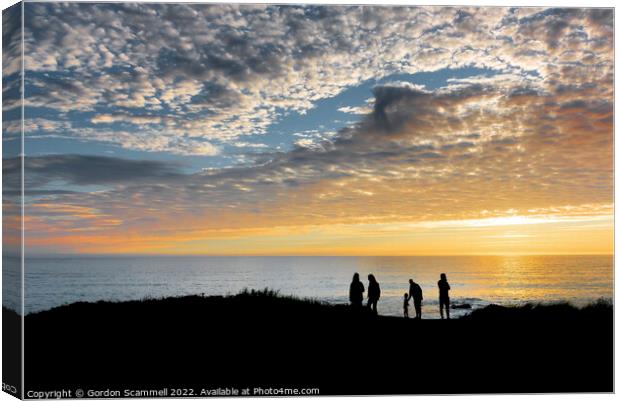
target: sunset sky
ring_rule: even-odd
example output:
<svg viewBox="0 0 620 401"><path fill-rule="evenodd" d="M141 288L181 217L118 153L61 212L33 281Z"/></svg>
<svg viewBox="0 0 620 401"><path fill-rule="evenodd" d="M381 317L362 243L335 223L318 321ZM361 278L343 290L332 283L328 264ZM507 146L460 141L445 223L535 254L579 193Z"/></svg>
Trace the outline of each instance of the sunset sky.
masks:
<svg viewBox="0 0 620 401"><path fill-rule="evenodd" d="M235 255L331 255L564 254L613 253L613 10L605 9L266 6L236 5L25 3L25 92L26 246L29 253L147 253ZM18 163L14 156L20 133L16 79L21 63L5 61L3 73L4 214L17 190ZM19 34L4 34L3 59L19 60Z"/></svg>

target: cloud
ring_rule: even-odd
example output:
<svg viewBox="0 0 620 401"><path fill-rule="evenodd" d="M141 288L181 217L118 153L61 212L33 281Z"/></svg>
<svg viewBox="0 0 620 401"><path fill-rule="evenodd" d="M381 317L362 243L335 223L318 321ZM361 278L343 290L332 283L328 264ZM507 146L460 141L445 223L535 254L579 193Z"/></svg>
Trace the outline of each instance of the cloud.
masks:
<svg viewBox="0 0 620 401"><path fill-rule="evenodd" d="M189 135L180 136L175 132L157 127L153 127L155 119L145 116L109 115L98 115L93 118L97 124L106 124L120 122L127 123L130 119L134 123L141 124L136 131L132 131L127 128L121 129L96 129L91 127L81 128L74 127L70 121L58 121L43 119L31 119L25 120L25 136L30 140L52 138L75 139L114 144L127 149L151 152L165 152L181 156L192 155L212 156L220 154L221 148L199 137L193 137ZM20 134L20 121L11 121L4 124L4 130L6 134L15 136Z"/></svg>
<svg viewBox="0 0 620 401"><path fill-rule="evenodd" d="M47 184L55 182L62 182L66 184L82 186L128 183L160 182L180 177L179 166L175 164L148 160L133 160L110 157L64 154L33 157L26 158L25 169L25 175L28 181L26 187L29 192ZM18 176L21 169L20 159L3 159L3 174L10 176Z"/></svg>
<svg viewBox="0 0 620 401"><path fill-rule="evenodd" d="M517 97L513 89L476 84L432 91L386 85L374 87L376 109L363 120L319 141L315 133L300 134L297 147L287 152L253 154L254 165L206 170L195 174L176 174L168 168L145 166L136 169L131 161L124 165L113 158L93 165L119 164L119 171L135 171L135 177L106 173L107 177L120 176L109 191L90 195L67 195L56 199L74 206L97 207L106 214L129 209L123 224L134 227L176 217L191 226L200 224L213 229L313 224L324 222L348 224L370 222L476 219L498 216L513 208L524 214L547 208L589 204L610 204L612 197L611 119L597 126L583 125L583 121L599 121L612 111L599 105L574 109L575 104L564 105L554 94L524 91ZM42 162L26 163L40 168L40 173L59 170L66 174L80 169L68 159L57 165L51 156ZM65 178L74 184L85 185L98 179L89 174L85 176ZM550 115L558 116L548 128L539 126L539 122ZM145 181L137 178L145 173ZM524 96L530 101L516 98Z"/></svg>
<svg viewBox="0 0 620 401"><path fill-rule="evenodd" d="M4 9L2 13L3 56L2 57L3 61L2 74L5 79L21 71L22 58L21 55L22 48L21 47L21 6L15 4L14 6ZM3 91L6 85L3 84Z"/></svg>
<svg viewBox="0 0 620 401"><path fill-rule="evenodd" d="M371 111L372 113L372 108L367 106L344 106L339 108L338 107L338 111L345 113L361 115L365 115L370 113Z"/></svg>
<svg viewBox="0 0 620 401"><path fill-rule="evenodd" d="M42 230L80 230L79 215L100 216L101 226L90 224L89 229L105 233L201 236L214 232L311 225L473 220L511 215L540 215L542 210L580 206L586 214L613 202L613 62L611 10L572 9L332 7L204 5L84 4L29 3L33 14L27 33L31 39L27 63L32 72L29 105L60 113L37 121L33 135L64 134L80 140L108 142L129 149L185 155L207 155L238 156L239 149L254 147L240 163L188 174L169 164L110 158L93 160L72 155L25 158L34 180L30 209ZM270 125L286 113L309 111L319 100L329 98L361 82L397 74L435 71L445 68L482 67L501 73L450 80L446 86L432 90L397 81L374 86L366 115L336 132L316 130L295 133L291 150L275 151L262 145ZM74 193L49 193L59 181L78 187ZM66 125L68 115L77 115L86 123ZM52 216L46 204L63 205ZM50 92L44 91L44 73L49 74ZM72 70L73 80L62 76L64 70ZM350 107L341 107L342 112L360 111ZM54 51L62 43L66 54ZM64 214L62 226L53 225ZM91 184L105 187L92 192Z"/></svg>
<svg viewBox="0 0 620 401"><path fill-rule="evenodd" d="M161 122L161 117L157 116L141 115L112 114L111 114L98 114L91 118L91 122L94 124L108 123L121 122L126 122L137 125L142 125L157 124Z"/></svg>
<svg viewBox="0 0 620 401"><path fill-rule="evenodd" d="M266 149L264 148L269 148L269 146L263 143L253 143L238 141L236 141L231 144L234 146L240 148L261 148Z"/></svg>
<svg viewBox="0 0 620 401"><path fill-rule="evenodd" d="M155 116L163 112L156 135L164 129L179 140L169 142L184 148L177 153L187 153L186 137L201 138L214 144L234 142L244 136L264 135L272 123L280 118L283 110L302 113L312 108L318 100L333 97L347 88L369 79L376 79L396 73L412 73L470 66L490 68L523 77L523 72L535 69L550 86L568 78L576 82L592 74L592 66L579 65L579 60L593 60L602 80L611 75L613 63L611 10L570 9L528 10L505 8L397 7L347 6L342 7L257 5L141 4L88 4L28 3L26 71L48 74L44 76L32 74L28 81L28 105L62 111L97 111L103 115L113 115L112 108L128 109L134 115L151 115L156 126ZM144 122L130 118L123 122L140 125ZM98 125L92 128L92 140L97 140ZM62 72L70 71L71 79Z"/></svg>

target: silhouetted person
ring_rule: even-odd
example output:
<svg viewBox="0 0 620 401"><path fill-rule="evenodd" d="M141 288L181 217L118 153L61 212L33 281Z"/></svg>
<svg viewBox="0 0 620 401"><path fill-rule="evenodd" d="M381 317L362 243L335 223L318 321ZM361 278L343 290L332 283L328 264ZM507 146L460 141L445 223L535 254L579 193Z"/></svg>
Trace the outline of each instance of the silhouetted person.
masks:
<svg viewBox="0 0 620 401"><path fill-rule="evenodd" d="M406 292L404 295L403 307L404 317L407 318L409 317L408 309L409 305L409 296Z"/></svg>
<svg viewBox="0 0 620 401"><path fill-rule="evenodd" d="M423 298L423 293L421 287L411 279L408 280L410 285L409 290L409 298L413 298L413 302L416 315L415 318L417 319L421 319L422 314L421 310L421 306Z"/></svg>
<svg viewBox="0 0 620 401"><path fill-rule="evenodd" d="M363 283L360 281L358 273L355 273L352 280L350 287L349 297L351 304L354 309L361 309L363 302L363 294L365 290Z"/></svg>
<svg viewBox="0 0 620 401"><path fill-rule="evenodd" d="M368 277L369 282L368 287L368 301L367 306L377 315L377 303L380 297L380 288L379 284L375 278L373 274L369 274Z"/></svg>
<svg viewBox="0 0 620 401"><path fill-rule="evenodd" d="M440 314L442 319L444 318L443 309L445 307L447 319L450 319L450 301L449 294L450 286L447 281L446 274L442 273L440 276L440 280L438 281L439 295Z"/></svg>

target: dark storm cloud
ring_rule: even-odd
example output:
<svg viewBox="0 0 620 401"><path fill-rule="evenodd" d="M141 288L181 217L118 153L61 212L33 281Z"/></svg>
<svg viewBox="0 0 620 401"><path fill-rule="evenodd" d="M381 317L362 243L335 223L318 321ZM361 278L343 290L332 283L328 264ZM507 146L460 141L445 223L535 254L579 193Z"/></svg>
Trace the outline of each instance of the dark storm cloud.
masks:
<svg viewBox="0 0 620 401"><path fill-rule="evenodd" d="M161 182L181 177L178 165L164 162L144 160L133 160L111 157L63 154L65 155L51 155L25 158L25 174L27 181L28 194L34 196L45 192L36 192L40 187L50 183L57 182L73 185L103 185L136 184L148 182ZM21 161L17 158L3 160L3 176L13 178L11 187L17 186L21 170Z"/></svg>
<svg viewBox="0 0 620 401"><path fill-rule="evenodd" d="M373 92L375 99L373 114L373 118L376 126L379 129L383 129L388 131L392 128L396 129L395 122L389 120L386 109L390 106L404 100L415 102L416 100L428 97L429 94L418 90L413 92L410 88L405 87L391 86L377 86L373 88Z"/></svg>

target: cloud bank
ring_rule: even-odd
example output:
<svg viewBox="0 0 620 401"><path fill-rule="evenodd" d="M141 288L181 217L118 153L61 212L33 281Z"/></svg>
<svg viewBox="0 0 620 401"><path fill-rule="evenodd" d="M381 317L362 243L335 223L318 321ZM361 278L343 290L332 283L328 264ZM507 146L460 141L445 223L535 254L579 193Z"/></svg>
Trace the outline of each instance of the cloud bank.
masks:
<svg viewBox="0 0 620 401"><path fill-rule="evenodd" d="M330 98L361 82L395 74L438 70L443 68L482 67L506 72L517 90L531 78L528 72L537 71L539 90L565 90L567 98L571 91L583 92L588 87L605 85L609 96L612 68L612 11L603 9L544 9L409 7L352 7L233 5L28 3L25 35L28 106L49 109L72 128L40 130L90 140L103 141L132 149L187 154L218 155L220 144L237 142L243 136L265 135L270 125L285 113L303 113L313 108L318 100ZM75 124L80 111L91 124Z"/></svg>
<svg viewBox="0 0 620 401"><path fill-rule="evenodd" d="M45 116L26 120L29 134L110 143L127 149L185 155L218 155L227 146L252 149L241 164L184 174L175 163L70 155L27 156L26 167L32 193L28 201L30 230L43 234L30 240L41 245L68 244L114 236L124 239L147 235L151 238L205 238L211 235L272 227L474 219L516 214L537 216L545 213L608 214L612 203L613 81L613 12L605 9L325 7L276 6L30 3L27 30L27 108L46 112ZM267 135L270 126L286 113L302 113L364 81L399 74L469 67L489 68L497 73L452 80L447 85L433 90L398 80L374 86L368 107L339 105L340 112L359 114L360 119L336 132L299 132L291 149L276 151L248 140ZM5 123L5 136L19 129Z"/></svg>

